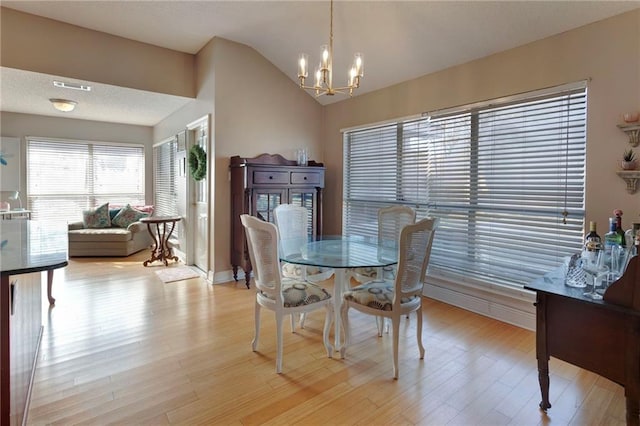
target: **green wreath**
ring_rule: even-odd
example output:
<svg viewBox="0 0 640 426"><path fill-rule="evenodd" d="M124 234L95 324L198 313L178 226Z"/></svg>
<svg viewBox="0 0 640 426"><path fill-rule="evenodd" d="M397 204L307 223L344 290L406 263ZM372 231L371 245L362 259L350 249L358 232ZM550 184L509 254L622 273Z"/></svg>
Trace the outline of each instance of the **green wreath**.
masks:
<svg viewBox="0 0 640 426"><path fill-rule="evenodd" d="M206 154L202 147L198 145L194 145L190 149L188 158L190 173L192 177L195 181L200 181L205 177L206 173Z"/></svg>

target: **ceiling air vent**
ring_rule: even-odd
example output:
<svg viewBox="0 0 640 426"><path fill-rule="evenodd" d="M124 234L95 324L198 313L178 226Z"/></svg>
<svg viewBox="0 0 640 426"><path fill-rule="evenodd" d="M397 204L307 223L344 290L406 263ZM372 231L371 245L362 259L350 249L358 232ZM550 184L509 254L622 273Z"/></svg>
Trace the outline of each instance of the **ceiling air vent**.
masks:
<svg viewBox="0 0 640 426"><path fill-rule="evenodd" d="M59 81L53 81L53 85L56 87L63 88L78 90L87 91L91 91L91 86L74 83L70 83Z"/></svg>

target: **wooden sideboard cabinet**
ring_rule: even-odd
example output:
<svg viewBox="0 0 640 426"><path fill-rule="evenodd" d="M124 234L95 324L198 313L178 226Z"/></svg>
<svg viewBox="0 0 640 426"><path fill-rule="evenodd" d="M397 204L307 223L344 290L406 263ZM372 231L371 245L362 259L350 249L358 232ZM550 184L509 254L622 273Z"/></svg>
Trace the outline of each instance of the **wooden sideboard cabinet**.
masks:
<svg viewBox="0 0 640 426"><path fill-rule="evenodd" d="M280 155L263 154L254 158L230 157L231 188L231 261L234 277L237 282L238 266L244 270L247 289L250 285L250 274L252 269L250 261L243 227L240 220L240 214L247 214L258 217L266 221L273 222L273 209L281 204L290 204L301 205L307 208L309 212L308 232L311 236L322 235L322 193L324 186L325 169L321 163L309 161L307 166L298 166L296 161L286 159Z"/></svg>

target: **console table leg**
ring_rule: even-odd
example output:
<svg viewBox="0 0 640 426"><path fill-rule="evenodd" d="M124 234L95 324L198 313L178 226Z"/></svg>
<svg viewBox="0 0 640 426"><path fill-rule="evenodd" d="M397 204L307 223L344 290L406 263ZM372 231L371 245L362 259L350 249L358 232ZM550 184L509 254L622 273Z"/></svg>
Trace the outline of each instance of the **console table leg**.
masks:
<svg viewBox="0 0 640 426"><path fill-rule="evenodd" d="M539 406L544 411L552 407L549 400L549 356L547 346L546 297L538 291L534 305L536 306L536 356L538 364L538 377L542 399Z"/></svg>
<svg viewBox="0 0 640 426"><path fill-rule="evenodd" d="M638 400L634 398L626 397L626 423L628 426L632 425L633 426L638 426L640 423L640 408Z"/></svg>
<svg viewBox="0 0 640 426"><path fill-rule="evenodd" d="M552 407L549 401L549 379L548 360L538 360L538 376L542 399L539 405L541 409L546 411L548 409Z"/></svg>
<svg viewBox="0 0 640 426"><path fill-rule="evenodd" d="M234 280L235 281L237 282L238 280L238 267L237 265L233 265L232 267Z"/></svg>

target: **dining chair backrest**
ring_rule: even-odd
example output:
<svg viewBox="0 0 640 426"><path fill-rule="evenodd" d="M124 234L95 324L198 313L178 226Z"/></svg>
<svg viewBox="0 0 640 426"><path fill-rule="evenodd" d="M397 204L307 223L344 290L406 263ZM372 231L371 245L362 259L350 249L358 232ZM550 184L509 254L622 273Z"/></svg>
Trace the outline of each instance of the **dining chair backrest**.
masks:
<svg viewBox="0 0 640 426"><path fill-rule="evenodd" d="M399 250L399 258L395 283L395 291L393 303L394 307L399 306L402 300L415 295L422 296L423 287L430 256L434 233L439 219L425 218L416 223L405 226L402 230L400 235Z"/></svg>
<svg viewBox="0 0 640 426"><path fill-rule="evenodd" d="M308 219L309 211L306 207L289 204L281 204L273 210L275 224L278 227L280 239L286 239L307 237L308 233Z"/></svg>
<svg viewBox="0 0 640 426"><path fill-rule="evenodd" d="M250 258L253 269L254 279L257 290L266 293L278 302L282 299L280 294L281 284L281 278L280 265L278 251L278 230L275 225L244 213L240 217L245 230Z"/></svg>
<svg viewBox="0 0 640 426"><path fill-rule="evenodd" d="M406 225L415 223L416 218L416 214L415 210L407 206L390 206L379 209L378 214L378 240L382 242L391 242L394 244L398 244L398 240L402 229Z"/></svg>

